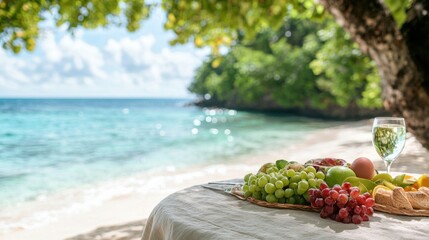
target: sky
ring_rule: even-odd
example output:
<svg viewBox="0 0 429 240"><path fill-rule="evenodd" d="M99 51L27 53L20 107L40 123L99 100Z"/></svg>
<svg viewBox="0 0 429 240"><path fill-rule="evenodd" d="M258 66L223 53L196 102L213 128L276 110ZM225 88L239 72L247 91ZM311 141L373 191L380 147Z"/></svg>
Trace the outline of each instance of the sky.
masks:
<svg viewBox="0 0 429 240"><path fill-rule="evenodd" d="M209 49L197 49L191 44L170 46L168 42L174 38L174 33L164 31L163 26L165 19L165 13L158 7L152 13L151 17L143 22L140 30L134 33L127 32L125 27L121 28L114 27L91 30L79 29L73 37L63 28L50 27L51 23L44 23L43 31L40 35L36 50L32 52L21 51L18 55L0 48L0 97L35 97L39 98L60 97L68 98L79 97L105 97L132 98L137 97L150 98L155 97L188 98L194 96L186 90L193 77L195 69L199 66L209 53Z"/></svg>

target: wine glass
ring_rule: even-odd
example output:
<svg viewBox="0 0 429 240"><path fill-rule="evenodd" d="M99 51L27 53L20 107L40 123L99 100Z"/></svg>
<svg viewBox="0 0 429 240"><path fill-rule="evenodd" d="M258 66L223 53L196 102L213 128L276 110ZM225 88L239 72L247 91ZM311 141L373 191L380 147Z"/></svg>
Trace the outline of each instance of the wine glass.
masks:
<svg viewBox="0 0 429 240"><path fill-rule="evenodd" d="M378 117L374 119L372 130L372 134L373 136L372 141L375 148L380 157L383 159L387 168L387 173L390 173L390 167L393 162L399 155L403 149L405 144L406 134L406 130L405 121L403 118L389 117Z"/></svg>

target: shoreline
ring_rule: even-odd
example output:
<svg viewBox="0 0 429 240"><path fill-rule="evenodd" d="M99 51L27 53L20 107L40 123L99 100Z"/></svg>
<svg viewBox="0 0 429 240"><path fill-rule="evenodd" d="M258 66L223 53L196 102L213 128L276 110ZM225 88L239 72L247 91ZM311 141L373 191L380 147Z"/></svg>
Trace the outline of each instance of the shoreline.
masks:
<svg viewBox="0 0 429 240"><path fill-rule="evenodd" d="M134 175L124 179L120 179L97 185L98 192L94 190L94 196L106 192L105 188L116 187L111 195L107 194L104 198L95 202L82 212L69 210L69 214L57 220L53 219L51 223L29 229L20 229L0 236L0 239L64 239L68 238L77 239L92 239L87 237L94 233L94 229L99 229L103 226L110 226L106 228L101 228L104 232L108 231L119 234L121 229L132 228L134 232L138 232L138 222L148 217L153 208L164 198L174 192L194 185L208 182L242 177L249 172L256 172L263 163L286 157L287 160L293 160L302 163L310 159L325 157L333 157L342 158L350 162L361 156L365 156L373 160L376 168L380 170L386 169L371 144L371 122L367 120L354 122L350 122L339 126L316 130L294 144L275 150L267 152L263 149L251 155L242 155L232 161L219 164L201 164L181 169L168 168ZM392 171L400 171L418 173L429 173L429 152L423 148L412 136L408 135L404 150L399 159L392 164ZM56 201L62 201L63 197L60 193ZM27 211L32 211L32 206L28 206ZM119 239L112 236L105 239ZM119 225L123 227L118 230Z"/></svg>

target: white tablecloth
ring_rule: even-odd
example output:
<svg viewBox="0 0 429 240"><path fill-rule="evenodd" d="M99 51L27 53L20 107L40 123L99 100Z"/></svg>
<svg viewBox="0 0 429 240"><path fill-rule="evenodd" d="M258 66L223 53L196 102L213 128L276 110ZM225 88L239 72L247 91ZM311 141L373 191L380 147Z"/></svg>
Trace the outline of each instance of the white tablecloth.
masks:
<svg viewBox="0 0 429 240"><path fill-rule="evenodd" d="M429 239L429 218L419 217L410 217L393 215L376 212L369 222L365 222L359 225L338 223L330 219L323 219L319 217L318 213L295 210L273 209L261 207L238 199L233 196L198 186L195 186L172 194L159 203L149 217L142 239L152 239L156 240L161 239L183 240L204 239L292 239L369 239L373 240L386 239Z"/></svg>

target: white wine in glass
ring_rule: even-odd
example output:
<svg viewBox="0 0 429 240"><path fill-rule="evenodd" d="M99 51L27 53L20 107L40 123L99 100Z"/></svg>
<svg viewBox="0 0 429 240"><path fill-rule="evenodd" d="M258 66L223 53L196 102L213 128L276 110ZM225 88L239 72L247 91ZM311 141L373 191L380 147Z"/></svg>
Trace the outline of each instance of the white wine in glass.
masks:
<svg viewBox="0 0 429 240"><path fill-rule="evenodd" d="M387 117L378 117L374 119L372 131L373 139L373 144L378 154L382 158L386 165L387 169L387 173L390 173L390 169L391 165L396 159L402 151L404 147L405 143L406 135L406 130L405 121L403 118Z"/></svg>

